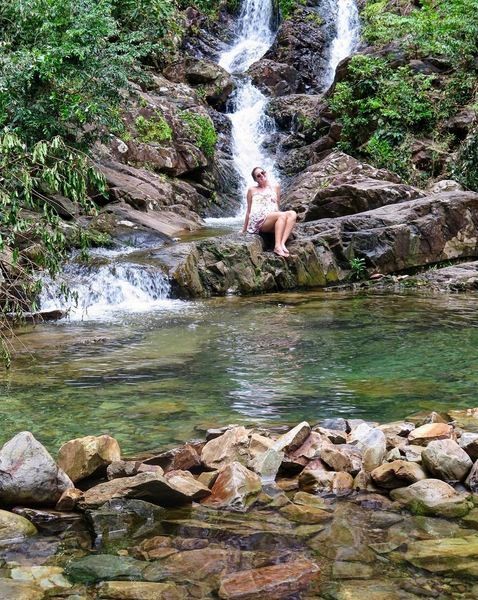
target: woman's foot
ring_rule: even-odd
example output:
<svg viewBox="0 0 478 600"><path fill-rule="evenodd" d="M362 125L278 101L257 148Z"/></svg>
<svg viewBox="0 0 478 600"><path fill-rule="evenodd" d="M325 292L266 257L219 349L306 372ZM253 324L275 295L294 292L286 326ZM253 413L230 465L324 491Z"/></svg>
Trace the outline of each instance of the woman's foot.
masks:
<svg viewBox="0 0 478 600"><path fill-rule="evenodd" d="M285 245L283 243L282 247L281 247L284 254L284 255L289 256L290 254L290 253Z"/></svg>
<svg viewBox="0 0 478 600"><path fill-rule="evenodd" d="M283 257L287 257L289 255L285 253L284 253L281 247L275 247L274 249L274 253L279 256Z"/></svg>

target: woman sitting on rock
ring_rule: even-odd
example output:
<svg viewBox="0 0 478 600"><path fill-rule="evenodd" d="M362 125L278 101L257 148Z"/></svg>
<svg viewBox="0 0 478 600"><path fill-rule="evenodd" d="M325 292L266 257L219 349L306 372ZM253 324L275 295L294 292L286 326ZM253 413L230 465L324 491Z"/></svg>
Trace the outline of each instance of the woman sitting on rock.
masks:
<svg viewBox="0 0 478 600"><path fill-rule="evenodd" d="M247 192L247 207L244 225L242 231L243 233L247 232L253 234L263 232L274 232L275 236L275 242L274 253L285 258L290 255L285 245L296 222L297 216L296 211L280 211L279 207L280 191L280 185L271 185L268 180L266 172L261 167L255 167L252 172L252 177L257 184L249 188Z"/></svg>

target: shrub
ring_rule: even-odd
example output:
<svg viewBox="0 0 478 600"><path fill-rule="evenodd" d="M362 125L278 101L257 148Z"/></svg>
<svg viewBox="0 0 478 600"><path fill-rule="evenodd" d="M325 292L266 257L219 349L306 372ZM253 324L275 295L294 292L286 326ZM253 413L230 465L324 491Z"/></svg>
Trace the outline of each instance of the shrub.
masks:
<svg viewBox="0 0 478 600"><path fill-rule="evenodd" d="M214 125L210 117L191 112L186 110L180 113L182 119L186 125L188 132L194 140L197 145L204 153L209 158L213 158L217 141L217 134L215 130Z"/></svg>
<svg viewBox="0 0 478 600"><path fill-rule="evenodd" d="M168 123L162 114L157 111L152 118L148 119L142 116L137 117L135 124L139 134L139 140L146 143L149 142L158 142L171 141L172 137L172 130Z"/></svg>

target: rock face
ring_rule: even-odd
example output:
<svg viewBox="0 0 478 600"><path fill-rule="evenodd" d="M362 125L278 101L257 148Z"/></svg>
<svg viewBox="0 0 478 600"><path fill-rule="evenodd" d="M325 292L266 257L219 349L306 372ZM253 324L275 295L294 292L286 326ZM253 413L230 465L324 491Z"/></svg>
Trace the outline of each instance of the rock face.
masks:
<svg viewBox="0 0 478 600"><path fill-rule="evenodd" d="M48 452L34 437L30 432L21 432L5 444L0 452L0 501L4 504L15 504L52 505L56 503L65 490L74 487L72 481L56 464Z"/></svg>
<svg viewBox="0 0 478 600"><path fill-rule="evenodd" d="M297 288L319 287L345 280L350 276L350 258L363 258L368 266L384 274L455 258L473 256L478 252L478 194L471 192L449 192L387 206L354 215L308 222L296 227L296 241L290 244L291 255L287 261L263 250L263 244L259 236L230 236L180 245L154 253L156 258L168 271L176 293L183 296L196 297L234 293L250 294ZM418 440L417 432L411 432L412 439Z"/></svg>
<svg viewBox="0 0 478 600"><path fill-rule="evenodd" d="M402 183L396 175L360 162L345 154L336 151L309 167L298 176L284 194L284 206L297 212L300 220L313 221L318 219L343 216L367 211L384 206L423 197L426 193Z"/></svg>
<svg viewBox="0 0 478 600"><path fill-rule="evenodd" d="M62 445L59 451L58 458L58 466L63 469L73 482L76 482L95 473L101 469L105 471L107 466L114 461L120 460L121 456L119 444L115 439L107 435L97 436L89 436L72 440Z"/></svg>
<svg viewBox="0 0 478 600"><path fill-rule="evenodd" d="M223 599L236 600L252 600L258 597L264 597L271 599L285 598L300 592L306 590L312 579L319 571L318 565L307 560L298 560L298 561L265 567L248 571L242 571L221 577L221 585L219 591L219 597Z"/></svg>

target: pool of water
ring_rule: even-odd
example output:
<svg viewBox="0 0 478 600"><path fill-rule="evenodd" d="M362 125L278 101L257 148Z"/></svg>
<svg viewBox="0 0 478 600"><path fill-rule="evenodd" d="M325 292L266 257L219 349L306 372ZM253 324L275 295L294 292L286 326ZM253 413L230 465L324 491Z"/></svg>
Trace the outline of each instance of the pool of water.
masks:
<svg viewBox="0 0 478 600"><path fill-rule="evenodd" d="M90 434L108 433L118 439L125 453L168 446L202 435L207 427L235 423L296 423L304 419L314 422L324 417L343 416L385 421L401 418L420 409L436 410L478 405L478 331L477 296L360 295L348 293L311 292L244 298L233 297L191 302L166 300L152 312L125 315L120 313L108 321L62 322L18 330L17 344L19 352L9 373L2 373L0 413L0 439L2 443L21 430L29 430L53 452L67 439Z"/></svg>

